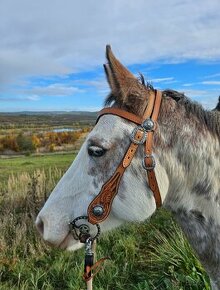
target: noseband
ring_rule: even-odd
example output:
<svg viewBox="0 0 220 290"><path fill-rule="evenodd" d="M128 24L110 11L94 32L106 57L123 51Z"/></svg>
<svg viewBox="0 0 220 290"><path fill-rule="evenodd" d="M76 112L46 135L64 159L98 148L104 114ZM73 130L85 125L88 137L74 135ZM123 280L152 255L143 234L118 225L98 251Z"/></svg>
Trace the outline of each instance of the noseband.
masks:
<svg viewBox="0 0 220 290"><path fill-rule="evenodd" d="M97 122L104 115L109 114L119 116L127 120L137 124L130 136L131 143L121 162L112 176L103 186L99 194L93 199L88 208L87 215L88 213L88 221L94 225L104 221L109 216L113 201L117 193L121 179L126 169L130 164L139 146L145 144L144 149L145 154L142 164L147 173L148 179L148 184L154 195L156 206L160 208L162 201L154 169L155 167L155 160L152 154L153 140L153 135L156 128L156 123L158 116L161 103L162 95L161 91L152 91L149 95L148 104L142 118L123 110L116 108L105 108L99 112Z"/></svg>

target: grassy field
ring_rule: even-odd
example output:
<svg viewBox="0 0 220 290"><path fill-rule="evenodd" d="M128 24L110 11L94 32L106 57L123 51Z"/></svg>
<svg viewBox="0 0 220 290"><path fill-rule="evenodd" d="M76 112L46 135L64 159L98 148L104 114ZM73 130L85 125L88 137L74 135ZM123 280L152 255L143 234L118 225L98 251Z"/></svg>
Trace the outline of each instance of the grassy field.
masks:
<svg viewBox="0 0 220 290"><path fill-rule="evenodd" d="M66 169L71 164L74 159L75 155L74 153L65 153L61 154L49 154L45 155L21 157L9 158L0 159L0 182L3 182L7 180L11 174L13 174L17 175L23 172L27 172L31 173L35 170L41 168L39 169L44 169L46 170L53 167L58 167L61 169Z"/></svg>
<svg viewBox="0 0 220 290"><path fill-rule="evenodd" d="M67 289L80 290L86 288L81 276L83 269L83 251L81 250L76 253L69 253L50 248L43 243L36 231L34 225L34 220L48 195L57 182L74 158L73 154L65 154L36 157L23 157L0 160L0 168L1 184L4 184L4 189L0 190L0 290L6 290L13 289L30 290L43 289L47 290L56 289ZM104 269L96 277L94 283L94 290L206 290L210 290L209 282L207 277L180 230L167 212L160 209L149 221L141 224L129 224L101 238L98 242L97 252L98 258L105 256L110 256L111 260L106 262Z"/></svg>

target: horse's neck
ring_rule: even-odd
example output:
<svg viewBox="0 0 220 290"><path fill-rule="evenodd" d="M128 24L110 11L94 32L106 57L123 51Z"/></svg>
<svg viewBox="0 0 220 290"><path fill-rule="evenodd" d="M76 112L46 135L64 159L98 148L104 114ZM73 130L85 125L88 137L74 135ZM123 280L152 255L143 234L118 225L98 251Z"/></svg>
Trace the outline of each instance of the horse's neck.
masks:
<svg viewBox="0 0 220 290"><path fill-rule="evenodd" d="M213 140L208 133L205 139L205 135L196 146L191 145L187 140L184 140L185 144L180 144L173 148L175 154L165 154L163 165L165 165L169 181L169 190L166 198L165 205L169 207L173 211L180 208L188 210L198 210L208 216L212 216L217 212L220 220L220 209L219 207L220 203L219 180L220 173L219 170L219 158L216 157L219 153L219 145L217 150L216 144L217 140Z"/></svg>
<svg viewBox="0 0 220 290"><path fill-rule="evenodd" d="M172 120L170 125L166 123L167 120L161 120L160 132L156 138L158 148L157 153L161 164L165 169L167 173L169 181L169 189L164 204L168 208L174 212L180 209L184 209L188 211L195 210L203 213L208 216L216 216L220 223L220 203L219 180L220 173L219 164L219 139L206 129L204 124L198 124L197 120L188 120L179 114L180 119Z"/></svg>
<svg viewBox="0 0 220 290"><path fill-rule="evenodd" d="M208 273L214 286L213 289L220 289L220 279L219 275L220 267L220 202L219 179L220 175L219 160L219 138L207 130L207 128L201 126L201 130L197 130L195 124L186 125L186 120L179 120L178 126L174 125L173 133L169 126L166 131L161 125L161 131L158 137L158 148L157 153L160 162L166 172L169 182L169 188L164 203L164 207L171 211L175 217ZM168 138L169 143L166 143L166 135Z"/></svg>

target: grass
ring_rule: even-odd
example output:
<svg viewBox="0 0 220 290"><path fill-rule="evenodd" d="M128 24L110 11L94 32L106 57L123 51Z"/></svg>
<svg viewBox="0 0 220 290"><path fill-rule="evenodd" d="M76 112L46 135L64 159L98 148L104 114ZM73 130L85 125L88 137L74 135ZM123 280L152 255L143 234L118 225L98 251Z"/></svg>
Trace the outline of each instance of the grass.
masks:
<svg viewBox="0 0 220 290"><path fill-rule="evenodd" d="M50 154L46 155L18 157L10 158L0 159L0 183L7 181L10 175L18 175L24 172L32 173L38 168L47 170L50 168L55 167L59 167L59 169L64 169L68 168L74 159L75 158L75 154L71 153L66 153L62 154Z"/></svg>
<svg viewBox="0 0 220 290"><path fill-rule="evenodd" d="M42 242L34 227L34 220L48 195L72 160L73 156L68 154L61 156L57 155L40 157L29 157L3 160L6 173L1 179L5 185L4 190L0 192L0 290L7 290L32 290L41 289L50 290L67 289L80 290L86 288L81 276L83 269L83 249L73 254L56 249L51 249ZM110 256L111 260L106 262L104 268L96 277L94 283L94 290L206 290L210 290L209 280L182 233L168 212L160 209L148 222L137 224L129 224L102 237L98 242L97 251L98 258L105 256ZM51 167L54 163L57 167ZM5 170L1 169L1 173Z"/></svg>

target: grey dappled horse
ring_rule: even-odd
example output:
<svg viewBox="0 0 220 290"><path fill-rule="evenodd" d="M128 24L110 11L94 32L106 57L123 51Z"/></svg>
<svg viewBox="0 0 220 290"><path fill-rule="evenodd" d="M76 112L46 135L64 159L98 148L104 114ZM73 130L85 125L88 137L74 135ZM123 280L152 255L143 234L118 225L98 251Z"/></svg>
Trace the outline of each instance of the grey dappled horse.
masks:
<svg viewBox="0 0 220 290"><path fill-rule="evenodd" d="M219 180L220 174L219 157L220 115L218 111L206 111L198 104L193 102L180 93L170 90L163 91L162 103L154 139L154 156L157 164L155 170L158 183L164 207L173 213L210 277L213 290L220 290L220 201ZM69 222L79 216L86 215L88 206L95 196L99 193L102 186L112 175L117 167L130 143L129 136L136 125L115 115L104 115L99 121L87 138L74 161L57 185L37 217L36 223L39 231L45 240L54 245L64 249L75 250L81 247L80 243L72 237L69 231ZM146 173L142 166L143 150L140 146L131 164L125 172L122 178L117 195L114 200L110 216L101 225L102 231L107 231L120 225L127 221L143 221L153 214L156 208L155 201L146 179ZM148 92L151 88L145 86L144 82L136 79L114 56L110 48L107 49L107 56L106 75L111 91L106 100L106 106L112 106L126 110L141 117L148 102Z"/></svg>

